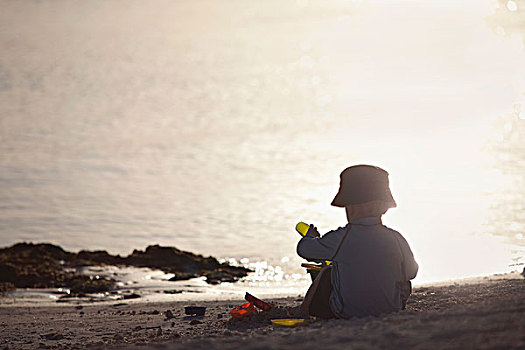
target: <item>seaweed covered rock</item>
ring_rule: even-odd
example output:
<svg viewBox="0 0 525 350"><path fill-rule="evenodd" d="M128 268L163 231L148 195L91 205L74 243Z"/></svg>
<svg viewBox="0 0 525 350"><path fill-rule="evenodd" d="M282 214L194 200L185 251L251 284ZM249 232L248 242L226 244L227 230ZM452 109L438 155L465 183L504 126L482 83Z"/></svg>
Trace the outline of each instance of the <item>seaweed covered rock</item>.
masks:
<svg viewBox="0 0 525 350"><path fill-rule="evenodd" d="M240 278L245 276L249 270L243 267L238 267L223 263L219 263L218 260L212 257L205 257L188 252L182 251L173 247L164 247L157 245L147 247L145 251L134 250L132 254L125 258L126 264L141 267L145 267L156 268L175 275L171 280L182 280L199 276L207 276L207 282L213 284L221 282L233 282Z"/></svg>
<svg viewBox="0 0 525 350"><path fill-rule="evenodd" d="M174 274L173 280L183 280L200 276L206 276L208 283L232 282L247 275L250 270L243 267L231 266L225 263L219 263L214 257L205 257L171 247L163 247L156 245L147 247L144 251L134 250L132 254L126 257L110 254L105 251L81 251L77 253L68 252L56 245L48 244L18 243L10 247L0 249L0 283L8 284L18 288L69 288L72 293L78 294L108 291L113 287L115 281L111 279L93 279L89 276L78 273L76 268L80 266L93 266L108 265L146 267L161 270L165 272Z"/></svg>
<svg viewBox="0 0 525 350"><path fill-rule="evenodd" d="M124 264L124 259L119 255L112 255L105 251L88 251L82 250L74 256L73 260L75 265L80 266L105 265L119 265Z"/></svg>
<svg viewBox="0 0 525 350"><path fill-rule="evenodd" d="M67 252L60 247L50 244L17 243L11 247L0 249L0 283L9 283L18 288L57 288L61 287L68 288L74 293L87 293L107 291L111 288L115 281L111 280L101 279L94 281L88 276L76 273L72 267L71 262L75 260L76 254Z"/></svg>

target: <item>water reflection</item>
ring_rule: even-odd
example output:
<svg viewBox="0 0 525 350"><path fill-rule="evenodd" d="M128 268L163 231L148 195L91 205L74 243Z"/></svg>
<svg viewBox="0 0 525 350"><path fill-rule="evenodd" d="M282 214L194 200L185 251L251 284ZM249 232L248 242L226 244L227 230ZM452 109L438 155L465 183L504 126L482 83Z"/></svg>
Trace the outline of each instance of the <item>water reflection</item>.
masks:
<svg viewBox="0 0 525 350"><path fill-rule="evenodd" d="M492 218L492 227L496 234L502 234L508 242L521 247L525 246L524 238L525 228L525 203L523 196L525 189L525 133L525 91L523 91L521 99L515 101L510 111L500 115L494 123L495 135L490 144L496 158L495 166L503 172L508 180L508 185L503 189L504 193L491 206L491 210L494 214ZM494 14L488 17L486 21L490 28L498 33L504 34L509 40L513 40L515 36L519 36L525 48L525 1L521 0L509 1L499 0L494 9ZM523 257L517 251L514 258L516 264L523 264Z"/></svg>
<svg viewBox="0 0 525 350"><path fill-rule="evenodd" d="M339 171L351 164L372 163L388 169L399 207L386 215L385 222L403 233L413 247L424 279L440 279L502 271L515 255L508 243L523 247L524 96L523 1L499 1L496 9L490 1L379 2L317 1L164 1L130 6L120 0L94 7L85 1L66 6L59 0L46 2L6 2L0 15L4 30L1 35L0 156L0 190L4 201L0 215L0 240L3 246L22 240L54 242L70 249L104 249L120 254L154 243L221 257L249 257L250 262L267 261L269 266L281 266L281 272L260 266L256 278L304 274L294 253L297 240L293 227L299 219L316 223L322 232L341 225L345 215L328 207L337 189ZM289 265L280 264L283 256L290 256Z"/></svg>

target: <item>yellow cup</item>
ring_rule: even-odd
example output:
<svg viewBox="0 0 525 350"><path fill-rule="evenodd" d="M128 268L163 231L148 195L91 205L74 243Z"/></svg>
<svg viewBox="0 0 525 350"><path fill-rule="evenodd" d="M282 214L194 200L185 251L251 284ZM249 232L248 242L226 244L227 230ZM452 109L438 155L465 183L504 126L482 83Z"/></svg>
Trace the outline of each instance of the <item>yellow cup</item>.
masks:
<svg viewBox="0 0 525 350"><path fill-rule="evenodd" d="M310 226L307 224L303 222L299 222L296 226L296 231L304 237L307 233Z"/></svg>

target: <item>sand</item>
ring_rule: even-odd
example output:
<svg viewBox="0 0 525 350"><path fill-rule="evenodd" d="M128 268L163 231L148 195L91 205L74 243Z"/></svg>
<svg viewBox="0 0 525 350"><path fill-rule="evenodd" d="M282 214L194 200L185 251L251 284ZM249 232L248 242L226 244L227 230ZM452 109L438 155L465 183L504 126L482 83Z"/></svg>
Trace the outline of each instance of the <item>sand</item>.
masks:
<svg viewBox="0 0 525 350"><path fill-rule="evenodd" d="M93 304L25 307L4 305L0 307L0 348L11 349L56 348L62 349L97 348L182 349L278 349L289 348L314 349L525 349L525 280L518 274L499 279L484 279L468 282L453 282L417 288L409 300L407 310L382 316L345 320L313 320L307 326L296 328L273 328L268 320L284 316L284 307L298 305L300 298L275 299L269 301L276 306L274 310L254 316L249 320L232 320L228 311L242 301L213 301L192 303L207 307L205 317L191 317L184 315L184 306L190 304L181 302L165 303L145 303L138 301Z"/></svg>

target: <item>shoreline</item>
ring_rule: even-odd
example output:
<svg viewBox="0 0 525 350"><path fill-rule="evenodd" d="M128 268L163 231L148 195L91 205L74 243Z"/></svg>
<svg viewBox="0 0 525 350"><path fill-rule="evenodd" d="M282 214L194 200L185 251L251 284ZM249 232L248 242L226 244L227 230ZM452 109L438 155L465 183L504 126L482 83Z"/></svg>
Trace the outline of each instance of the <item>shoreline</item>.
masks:
<svg viewBox="0 0 525 350"><path fill-rule="evenodd" d="M266 299L275 300L293 298L303 298L306 288L301 293L299 288L295 291L299 293L276 293L266 294L260 292L265 288L251 286L241 281L236 281L232 290L218 294L207 292L202 292L190 289L180 292L174 293L169 290L165 293L159 289L157 293L143 294L139 289L135 292L131 289L116 290L112 298L95 296L78 298L59 298L65 292L59 292L55 289L19 288L7 292L0 296L0 307L28 307L32 308L47 307L69 307L79 305L110 305L124 302L131 304L193 303L206 302L225 302L242 300L246 291ZM458 285L479 284L483 282L513 279L519 279L525 276L525 270L521 273L517 271L488 275L438 281L425 282L413 284L413 289L419 289ZM40 300L32 299L26 295L41 295ZM219 288L220 286L207 286L211 288ZM13 294L23 295L23 297L17 297ZM53 295L55 299L47 299ZM174 284L173 287L177 288L179 286Z"/></svg>
<svg viewBox="0 0 525 350"><path fill-rule="evenodd" d="M231 319L229 312L233 307L241 303L241 298L235 300L149 303L140 301L121 301L114 303L76 304L45 306L14 306L0 305L0 344L10 349L51 348L77 349L86 347L105 348L125 348L131 345L146 349L181 349L191 347L197 349L232 348L255 349L275 349L300 344L303 349L319 349L319 336L323 336L323 346L327 348L337 348L348 345L364 349L391 348L482 348L486 349L499 348L516 349L525 347L525 302L522 297L525 291L525 279L518 273L483 277L415 287L405 311L376 317L358 318L347 320L312 320L308 326L297 328L272 328L270 319L285 317L285 307L299 304L302 298L293 297L265 300L276 306L273 310L240 320ZM207 306L206 314L202 317L185 316L183 307L189 305Z"/></svg>

